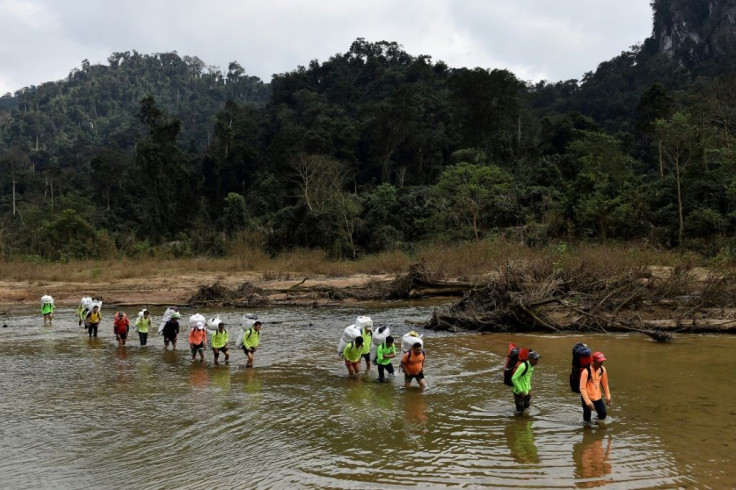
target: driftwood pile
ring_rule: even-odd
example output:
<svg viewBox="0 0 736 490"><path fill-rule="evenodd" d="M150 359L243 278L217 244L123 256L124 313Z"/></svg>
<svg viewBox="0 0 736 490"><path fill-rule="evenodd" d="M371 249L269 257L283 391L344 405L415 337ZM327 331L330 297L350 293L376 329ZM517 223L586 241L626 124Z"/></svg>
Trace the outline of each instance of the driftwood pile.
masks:
<svg viewBox="0 0 736 490"><path fill-rule="evenodd" d="M460 282L432 280L423 263L418 262L410 265L408 273L397 278L391 282L371 283L366 289L373 299L411 299L440 296L444 297L461 296L473 288L476 284Z"/></svg>
<svg viewBox="0 0 736 490"><path fill-rule="evenodd" d="M597 272L595 267L580 266L575 270L560 270L549 264L508 264L498 269L494 280L470 291L456 304L446 309L436 309L428 324L429 328L444 330L513 331L564 330L591 331L634 331L644 333L659 341L667 341L671 338L670 332L683 331L714 332L736 328L733 310L736 288L733 274L712 272L703 278L696 277L690 269L675 269L654 270L644 267L627 271L614 276Z"/></svg>

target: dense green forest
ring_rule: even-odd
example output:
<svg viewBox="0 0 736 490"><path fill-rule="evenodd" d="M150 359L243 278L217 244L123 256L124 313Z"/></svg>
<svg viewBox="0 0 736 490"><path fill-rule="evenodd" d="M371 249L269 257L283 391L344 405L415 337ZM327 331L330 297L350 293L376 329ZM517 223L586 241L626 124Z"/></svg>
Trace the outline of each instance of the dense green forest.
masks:
<svg viewBox="0 0 736 490"><path fill-rule="evenodd" d="M736 28L725 21L735 9L733 0L716 2L663 0L654 2L654 35L574 81L527 83L506 69L452 68L428 55L411 55L395 42L356 40L347 51L322 62L314 60L266 83L246 73L233 61L225 74L194 57L168 53L145 55L135 52L113 53L105 65L90 65L86 60L65 79L23 89L0 98L0 255L3 260L60 260L156 254L224 256L232 246L258 247L273 253L299 247L325 249L332 257L349 258L387 250L407 250L422 242L508 238L539 247L563 240L644 241L658 247L691 250L706 255L736 256L736 65L732 41ZM697 35L682 35L682 24Z"/></svg>

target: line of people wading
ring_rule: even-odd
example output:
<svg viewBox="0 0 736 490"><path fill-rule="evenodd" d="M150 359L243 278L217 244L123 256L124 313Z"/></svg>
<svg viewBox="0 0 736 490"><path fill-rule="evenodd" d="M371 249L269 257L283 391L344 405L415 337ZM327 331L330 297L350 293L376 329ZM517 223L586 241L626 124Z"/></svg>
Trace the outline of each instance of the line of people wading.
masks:
<svg viewBox="0 0 736 490"><path fill-rule="evenodd" d="M354 324L345 329L338 348L338 355L343 358L349 377L356 377L360 372L362 359L367 373L373 364L377 366L379 382L384 382L387 375L394 376L393 360L397 354L395 339L391 336L388 327L381 327L374 336L372 320L368 317L359 316ZM570 387L572 391L580 394L584 423L591 424L592 412L596 412L599 422L607 418L606 406L612 404L607 371L603 364L607 359L602 351L593 352L586 344L578 343L572 348L572 369L570 375ZM512 388L516 415L522 415L530 408L533 373L541 358L539 353L529 348L521 348L510 343L503 371L503 382ZM230 355L228 347L229 335L225 323L216 318L208 322L214 329L208 330L205 326L205 318L197 314L190 318L188 341L193 362L199 356L200 362L204 362L204 352L209 336L215 364L219 364L220 353L224 356L224 363L229 364ZM402 339L401 369L404 374L404 384L407 389L415 378L421 390L427 387L424 372L426 355L421 337L414 332L408 332ZM255 316L245 315L246 325L236 342L237 347L242 349L246 357L246 367L253 367L254 355L260 343L261 323ZM101 303L84 297L77 310L79 325L84 326L90 338L96 338L102 320ZM164 314L158 333L164 337L164 349L168 350L170 344L175 351L180 329L179 321L180 315L175 307L170 307ZM125 312L119 311L113 317L113 330L119 347L125 347L130 330L130 322ZM134 324L141 346L147 346L148 335L152 328L151 312L143 308ZM43 296L41 311L45 324L53 321L53 299L49 296Z"/></svg>
<svg viewBox="0 0 736 490"><path fill-rule="evenodd" d="M217 317L208 322L212 329L206 328L204 316L196 314L191 317L187 337L193 362L199 357L200 362L204 362L204 354L208 337L214 358L214 364L218 365L221 353L225 364L229 364L230 354L228 346L230 333L226 330L226 324ZM84 297L77 309L78 324L85 327L90 339L97 337L99 325L102 321L101 303ZM259 346L262 322L252 315L245 321L250 323L237 340L238 347L242 349L246 357L246 367L253 367L254 355ZM176 307L170 307L164 314L158 333L163 336L164 350L175 350L180 332L180 315ZM131 328L129 319L125 311L117 311L113 318L113 332L119 347L126 346ZM147 346L149 334L153 327L150 311L144 307L139 313L133 326L138 334L140 346Z"/></svg>

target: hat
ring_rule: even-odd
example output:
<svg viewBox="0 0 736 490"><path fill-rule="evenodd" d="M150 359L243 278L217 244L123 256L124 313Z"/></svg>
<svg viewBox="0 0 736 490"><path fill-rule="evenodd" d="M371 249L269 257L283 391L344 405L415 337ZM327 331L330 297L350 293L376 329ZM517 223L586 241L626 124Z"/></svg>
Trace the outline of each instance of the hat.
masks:
<svg viewBox="0 0 736 490"><path fill-rule="evenodd" d="M196 328L199 329L204 329L204 323L200 321L196 323Z"/></svg>
<svg viewBox="0 0 736 490"><path fill-rule="evenodd" d="M541 356L536 351L530 350L528 354L528 359L532 360L539 359Z"/></svg>
<svg viewBox="0 0 736 490"><path fill-rule="evenodd" d="M606 360L606 359L603 353L599 351L592 354L592 360L596 362L602 362Z"/></svg>

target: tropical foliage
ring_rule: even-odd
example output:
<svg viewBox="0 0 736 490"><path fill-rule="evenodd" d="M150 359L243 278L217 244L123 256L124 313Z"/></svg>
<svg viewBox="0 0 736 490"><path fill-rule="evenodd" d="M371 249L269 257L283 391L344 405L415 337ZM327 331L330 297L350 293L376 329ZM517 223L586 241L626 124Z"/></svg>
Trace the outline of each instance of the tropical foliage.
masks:
<svg viewBox="0 0 736 490"><path fill-rule="evenodd" d="M318 248L343 258L399 249L410 250L420 241L488 240L502 235L533 245L574 238L596 241L644 240L659 247L691 249L708 255L736 253L736 76L728 63L716 74L711 63L685 65L654 51L650 40L601 65L578 81L526 83L507 70L451 67L426 55L411 55L395 42L369 42L358 38L347 51L279 75L266 85L233 61L224 75L197 58L172 54L113 53L106 65L90 65L86 60L65 79L27 88L0 98L0 250L3 260L92 258L159 253L175 256L224 255L235 241L273 253L296 248Z"/></svg>

